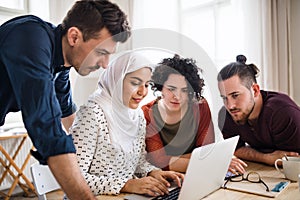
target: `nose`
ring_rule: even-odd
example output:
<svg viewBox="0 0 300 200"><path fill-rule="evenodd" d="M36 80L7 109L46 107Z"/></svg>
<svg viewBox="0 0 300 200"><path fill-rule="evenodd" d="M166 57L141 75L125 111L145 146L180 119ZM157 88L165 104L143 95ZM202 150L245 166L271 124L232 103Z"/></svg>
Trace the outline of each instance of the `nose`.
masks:
<svg viewBox="0 0 300 200"><path fill-rule="evenodd" d="M225 103L226 106L229 110L235 108L235 101L228 98Z"/></svg>
<svg viewBox="0 0 300 200"><path fill-rule="evenodd" d="M173 94L173 98L177 100L179 100L180 99L182 94L181 93L180 91L174 91Z"/></svg>
<svg viewBox="0 0 300 200"><path fill-rule="evenodd" d="M109 56L111 55L106 54L108 55L103 55L97 63L98 66L100 66L105 69L108 67L109 60Z"/></svg>
<svg viewBox="0 0 300 200"><path fill-rule="evenodd" d="M139 94L137 95L146 96L148 92L148 88L144 85L141 85L139 88L137 93Z"/></svg>

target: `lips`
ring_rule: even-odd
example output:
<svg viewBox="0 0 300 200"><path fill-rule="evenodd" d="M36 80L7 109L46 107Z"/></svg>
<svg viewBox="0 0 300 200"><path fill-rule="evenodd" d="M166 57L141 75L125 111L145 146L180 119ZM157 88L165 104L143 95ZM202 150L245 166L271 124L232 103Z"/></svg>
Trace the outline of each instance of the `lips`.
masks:
<svg viewBox="0 0 300 200"><path fill-rule="evenodd" d="M231 115L232 114L235 114L239 112L241 110L237 109L234 109L230 110Z"/></svg>
<svg viewBox="0 0 300 200"><path fill-rule="evenodd" d="M142 100L142 98L132 98L136 103L140 103Z"/></svg>

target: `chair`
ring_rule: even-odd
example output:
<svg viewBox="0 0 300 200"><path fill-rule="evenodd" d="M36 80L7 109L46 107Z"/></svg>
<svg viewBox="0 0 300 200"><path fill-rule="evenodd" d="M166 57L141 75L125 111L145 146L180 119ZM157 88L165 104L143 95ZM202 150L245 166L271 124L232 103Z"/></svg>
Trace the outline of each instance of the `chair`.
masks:
<svg viewBox="0 0 300 200"><path fill-rule="evenodd" d="M49 165L42 165L38 163L36 163L30 166L32 167L30 168L33 181L36 191L38 195L38 200L47 200L46 193L59 189L60 189L60 186L54 177L48 166Z"/></svg>

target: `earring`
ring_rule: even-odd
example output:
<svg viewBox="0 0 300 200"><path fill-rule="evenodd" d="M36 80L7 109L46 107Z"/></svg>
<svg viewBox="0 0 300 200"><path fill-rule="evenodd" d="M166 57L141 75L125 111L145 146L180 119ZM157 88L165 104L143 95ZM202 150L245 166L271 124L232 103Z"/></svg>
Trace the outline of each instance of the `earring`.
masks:
<svg viewBox="0 0 300 200"><path fill-rule="evenodd" d="M156 97L161 97L161 99L163 95L162 94L160 91L156 90L157 91L153 91L153 95Z"/></svg>

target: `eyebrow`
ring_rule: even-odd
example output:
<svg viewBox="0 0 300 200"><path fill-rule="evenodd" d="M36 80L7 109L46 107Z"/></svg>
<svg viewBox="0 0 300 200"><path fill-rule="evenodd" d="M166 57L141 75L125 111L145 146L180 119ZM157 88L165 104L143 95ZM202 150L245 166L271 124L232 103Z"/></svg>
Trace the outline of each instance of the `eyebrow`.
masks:
<svg viewBox="0 0 300 200"><path fill-rule="evenodd" d="M237 93L241 93L239 92L235 91L230 93L227 95L232 95Z"/></svg>
<svg viewBox="0 0 300 200"><path fill-rule="evenodd" d="M128 77L131 79L135 79L139 81L143 81L138 77Z"/></svg>
<svg viewBox="0 0 300 200"><path fill-rule="evenodd" d="M230 96L241 92L235 91L233 92L232 92L226 95L227 94L224 95L220 94L221 98L222 97Z"/></svg>
<svg viewBox="0 0 300 200"><path fill-rule="evenodd" d="M176 87L172 85L166 85L166 87L172 88L176 88L178 87ZM180 89L188 89L188 87L182 87L184 88L179 88Z"/></svg>
<svg viewBox="0 0 300 200"><path fill-rule="evenodd" d="M97 48L95 49L98 53L99 52L107 54L111 54L113 53L108 51L108 50L100 48L98 50Z"/></svg>
<svg viewBox="0 0 300 200"><path fill-rule="evenodd" d="M142 82L144 81L140 78L138 77L129 77L130 79L134 79L139 81ZM146 81L146 83L149 82L151 82L151 80L147 80L149 81Z"/></svg>
<svg viewBox="0 0 300 200"><path fill-rule="evenodd" d="M223 95L222 94L219 96L223 97L230 96L235 94L239 94L240 92L235 91L233 92L232 92L226 95L227 94Z"/></svg>

